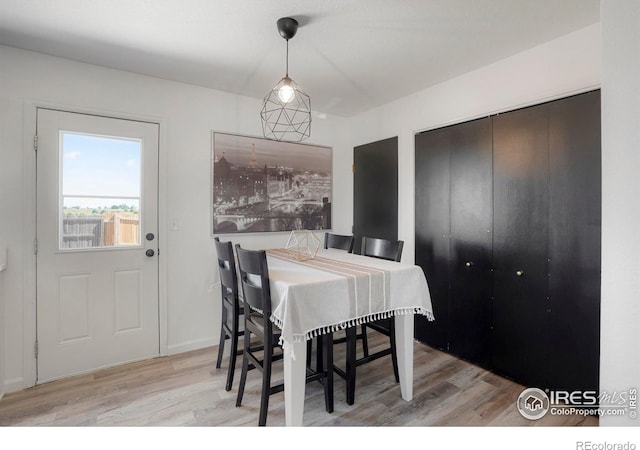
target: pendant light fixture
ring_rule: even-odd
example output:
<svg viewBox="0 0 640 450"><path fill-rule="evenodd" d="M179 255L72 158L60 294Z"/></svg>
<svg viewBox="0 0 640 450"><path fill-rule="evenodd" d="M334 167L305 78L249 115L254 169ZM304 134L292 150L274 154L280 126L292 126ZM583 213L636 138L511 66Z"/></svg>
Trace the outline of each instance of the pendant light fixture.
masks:
<svg viewBox="0 0 640 450"><path fill-rule="evenodd" d="M295 36L298 28L298 23L294 18L286 17L278 20L277 25L279 33L286 41L286 70L285 75L265 97L262 106L261 114L263 133L266 138L282 141L302 141L310 136L311 117L310 98L288 75L288 41Z"/></svg>

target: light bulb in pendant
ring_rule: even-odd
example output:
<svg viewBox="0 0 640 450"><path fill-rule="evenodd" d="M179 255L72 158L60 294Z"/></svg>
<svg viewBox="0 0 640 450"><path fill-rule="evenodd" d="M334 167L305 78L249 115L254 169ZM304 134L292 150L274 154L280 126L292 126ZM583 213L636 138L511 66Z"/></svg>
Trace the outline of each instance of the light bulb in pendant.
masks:
<svg viewBox="0 0 640 450"><path fill-rule="evenodd" d="M286 104L292 101L294 97L295 93L293 88L290 84L289 80L286 80L284 84L279 88L278 93L278 97L280 101Z"/></svg>

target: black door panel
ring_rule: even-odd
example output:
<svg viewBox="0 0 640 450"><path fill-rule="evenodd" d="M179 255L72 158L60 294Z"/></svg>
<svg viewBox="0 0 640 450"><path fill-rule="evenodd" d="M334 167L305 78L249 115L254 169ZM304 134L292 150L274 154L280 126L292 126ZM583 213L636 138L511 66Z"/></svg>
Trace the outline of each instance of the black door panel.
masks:
<svg viewBox="0 0 640 450"><path fill-rule="evenodd" d="M491 331L492 261L492 200L493 194L492 165L492 128L490 117L451 127L450 178L450 206L451 228L450 255L450 352L484 367L490 366Z"/></svg>
<svg viewBox="0 0 640 450"><path fill-rule="evenodd" d="M449 163L451 140L450 129L446 128L427 133L419 134L415 136L415 198L416 206L415 225L416 264L423 268L430 292L435 321L429 322L423 316L415 315L415 338L439 349L448 350L449 308L449 247L450 224Z"/></svg>
<svg viewBox="0 0 640 450"><path fill-rule="evenodd" d="M360 253L361 237L365 236L392 240L396 240L398 235L398 141L397 137L387 139L355 147L354 148L354 212L353 233L355 237L354 253Z"/></svg>
<svg viewBox="0 0 640 450"><path fill-rule="evenodd" d="M551 310L549 327L550 337L553 347L549 361L550 378L553 389L599 391L600 295L601 217L600 92L596 91L549 103L550 147L550 306Z"/></svg>
<svg viewBox="0 0 640 450"><path fill-rule="evenodd" d="M494 187L494 289L492 357L492 365L495 371L531 386L543 387L546 382L547 347L548 273L548 191L549 187L548 128L548 105L541 105L497 116L493 121Z"/></svg>

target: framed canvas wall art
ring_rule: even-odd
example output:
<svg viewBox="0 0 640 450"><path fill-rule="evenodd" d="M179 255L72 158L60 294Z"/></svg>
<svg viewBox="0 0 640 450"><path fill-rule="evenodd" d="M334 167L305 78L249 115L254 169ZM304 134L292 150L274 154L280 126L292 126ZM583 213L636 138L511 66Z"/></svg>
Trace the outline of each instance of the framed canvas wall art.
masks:
<svg viewBox="0 0 640 450"><path fill-rule="evenodd" d="M331 228L332 164L332 148L307 144L284 142L220 132L213 132L212 169L212 234L270 232L285 232L295 230L323 230Z"/></svg>

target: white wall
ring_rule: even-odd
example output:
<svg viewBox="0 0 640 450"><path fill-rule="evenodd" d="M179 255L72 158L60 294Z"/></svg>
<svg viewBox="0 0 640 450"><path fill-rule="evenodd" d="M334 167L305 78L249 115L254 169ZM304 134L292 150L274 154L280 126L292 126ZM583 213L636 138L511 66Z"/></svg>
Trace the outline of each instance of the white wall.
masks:
<svg viewBox="0 0 640 450"><path fill-rule="evenodd" d="M637 0L602 0L601 5L603 61L602 82L602 168L603 210L601 332L601 390L622 392L632 388L640 389L640 206L638 179L640 168L640 4ZM627 416L602 418L601 423L607 425L638 425L638 420L632 420Z"/></svg>
<svg viewBox="0 0 640 450"><path fill-rule="evenodd" d="M4 326L2 326L4 319L4 271L6 267L6 249L0 241L0 398L1 400L5 393L5 386L4 379L5 381L4 368Z"/></svg>
<svg viewBox="0 0 640 450"><path fill-rule="evenodd" d="M161 251L161 321L166 323L161 344L164 352L173 353L217 344L219 329L219 288L214 287L218 274L214 264L215 252L210 230L210 163L212 130L260 136L262 132L259 118L260 100L237 96L202 88L104 68L0 46L0 212L0 241L8 244L11 264L5 273L5 315L0 327L4 328L4 385L9 392L34 383L35 361L31 353L35 336L35 263L31 244L35 234L34 213L34 157L31 144L35 130L35 104L55 105L73 110L110 114L116 116L157 120L161 125L160 160L160 215L159 244ZM333 147L334 169L333 228L339 233L351 230L351 202L343 195L351 176L351 149L346 143L343 118L313 118L311 143ZM233 240L248 248L262 248L285 244L288 236L285 232L247 236L233 236ZM179 219L179 231L168 231L168 220Z"/></svg>

